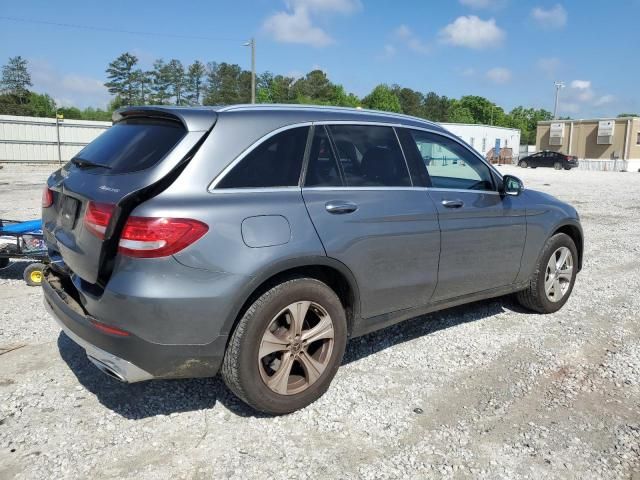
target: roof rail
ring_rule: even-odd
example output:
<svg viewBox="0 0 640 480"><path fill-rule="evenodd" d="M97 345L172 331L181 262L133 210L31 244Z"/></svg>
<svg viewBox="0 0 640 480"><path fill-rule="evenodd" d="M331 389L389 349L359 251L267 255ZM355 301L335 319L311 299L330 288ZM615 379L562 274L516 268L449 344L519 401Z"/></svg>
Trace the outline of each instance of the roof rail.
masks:
<svg viewBox="0 0 640 480"><path fill-rule="evenodd" d="M314 105L304 104L238 104L236 105L231 105L220 108L218 112L244 111L261 110L302 110L349 113L376 115L392 118L404 119L408 119L432 125L437 126L435 122L412 116L398 113L367 109L347 107Z"/></svg>

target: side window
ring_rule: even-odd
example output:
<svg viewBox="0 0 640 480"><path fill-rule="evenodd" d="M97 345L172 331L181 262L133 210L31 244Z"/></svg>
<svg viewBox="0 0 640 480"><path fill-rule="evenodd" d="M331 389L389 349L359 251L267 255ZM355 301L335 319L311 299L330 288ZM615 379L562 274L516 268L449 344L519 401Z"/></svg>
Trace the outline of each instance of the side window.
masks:
<svg viewBox="0 0 640 480"><path fill-rule="evenodd" d="M217 185L217 189L234 188L253 188L286 187L298 185L308 135L309 127L300 127L286 130L266 140L255 148L230 171L224 177Z"/></svg>
<svg viewBox="0 0 640 480"><path fill-rule="evenodd" d="M337 162L333 153L327 132L325 127L321 125L315 127L314 136L309 154L309 158L305 182L305 186L343 186L342 179L339 171Z"/></svg>
<svg viewBox="0 0 640 480"><path fill-rule="evenodd" d="M339 159L339 163L344 176L346 185L356 187L375 186L398 187L411 186L411 181L405 160L393 128L382 126L352 125L331 125L329 130L335 145Z"/></svg>
<svg viewBox="0 0 640 480"><path fill-rule="evenodd" d="M432 186L436 188L444 188L478 190L494 190L492 178L489 167L464 147L451 139L439 135L421 131L411 130L411 134L429 175Z"/></svg>

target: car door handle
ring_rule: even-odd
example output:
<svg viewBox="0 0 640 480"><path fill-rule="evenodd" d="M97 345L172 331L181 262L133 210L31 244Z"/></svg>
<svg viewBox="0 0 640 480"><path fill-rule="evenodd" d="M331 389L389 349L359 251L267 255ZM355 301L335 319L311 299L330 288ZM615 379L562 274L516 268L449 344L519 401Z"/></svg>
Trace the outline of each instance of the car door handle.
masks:
<svg viewBox="0 0 640 480"><path fill-rule="evenodd" d="M325 207L328 212L332 214L345 214L352 213L356 211L358 207L357 205L351 202L337 201L326 202Z"/></svg>
<svg viewBox="0 0 640 480"><path fill-rule="evenodd" d="M460 208L464 206L464 202L461 200L455 199L457 200L444 200L441 202L444 207L449 208Z"/></svg>

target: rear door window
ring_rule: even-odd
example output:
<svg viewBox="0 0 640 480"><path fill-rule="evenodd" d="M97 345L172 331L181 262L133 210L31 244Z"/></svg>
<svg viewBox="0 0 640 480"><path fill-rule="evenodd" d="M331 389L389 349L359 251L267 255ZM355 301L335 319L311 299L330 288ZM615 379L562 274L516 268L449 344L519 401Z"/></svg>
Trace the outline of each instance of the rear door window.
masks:
<svg viewBox="0 0 640 480"><path fill-rule="evenodd" d="M115 124L78 153L71 161L76 164L87 168L89 172L116 174L137 172L156 165L177 145L187 132L179 122L161 119L146 119L128 119Z"/></svg>
<svg viewBox="0 0 640 480"><path fill-rule="evenodd" d="M306 146L309 127L299 127L286 130L271 137L255 148L238 163L232 170L227 173L217 185L217 189L236 188L261 188L298 186Z"/></svg>
<svg viewBox="0 0 640 480"><path fill-rule="evenodd" d="M362 125L332 125L328 127L336 149L340 167L343 173L346 185L356 187L378 186L391 187L408 187L412 185L406 162L393 128L384 126Z"/></svg>

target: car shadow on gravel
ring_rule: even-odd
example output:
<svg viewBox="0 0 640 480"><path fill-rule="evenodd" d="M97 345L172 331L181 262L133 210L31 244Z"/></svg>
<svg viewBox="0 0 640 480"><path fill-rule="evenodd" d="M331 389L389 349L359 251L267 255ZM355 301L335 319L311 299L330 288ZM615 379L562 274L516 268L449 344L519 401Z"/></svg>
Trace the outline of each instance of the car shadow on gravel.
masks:
<svg viewBox="0 0 640 480"><path fill-rule="evenodd" d="M213 408L218 401L235 414L244 417L269 417L250 408L236 397L228 390L219 376L213 378L174 380L159 380L130 384L124 384L100 372L87 358L84 350L61 332L57 344L61 356L83 386L95 395L102 405L127 419L142 419L150 417ZM350 341L347 345L343 365L356 361L391 347L434 332L469 322L480 320L508 310L521 311L510 297L502 297L497 299L482 301L433 313L415 318Z"/></svg>
<svg viewBox="0 0 640 480"><path fill-rule="evenodd" d="M7 267L0 269L0 279L15 280L22 280L24 277L24 272L27 267L33 263L38 263L34 260L11 260L10 264Z"/></svg>
<svg viewBox="0 0 640 480"><path fill-rule="evenodd" d="M99 371L87 358L84 350L61 331L57 343L61 356L83 386L97 397L98 401L107 408L126 418L136 420L155 416L213 408L218 401L234 413L240 416L262 417L263 415L253 410L234 396L226 387L220 377L197 379L156 380L130 384L121 383Z"/></svg>

